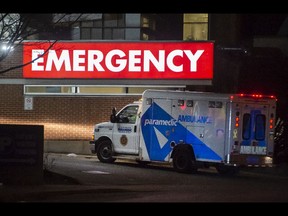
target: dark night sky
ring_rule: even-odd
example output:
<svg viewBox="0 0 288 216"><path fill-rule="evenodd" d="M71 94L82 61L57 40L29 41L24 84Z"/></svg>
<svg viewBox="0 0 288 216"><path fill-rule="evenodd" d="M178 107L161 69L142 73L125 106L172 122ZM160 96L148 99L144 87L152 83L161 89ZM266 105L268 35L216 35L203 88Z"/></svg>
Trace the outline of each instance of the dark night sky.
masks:
<svg viewBox="0 0 288 216"><path fill-rule="evenodd" d="M283 23L287 17L288 14L276 14L278 13L270 14L263 14L259 13L261 14L246 14L245 17L247 25L246 31L247 35L261 35L266 36L277 35L280 28Z"/></svg>

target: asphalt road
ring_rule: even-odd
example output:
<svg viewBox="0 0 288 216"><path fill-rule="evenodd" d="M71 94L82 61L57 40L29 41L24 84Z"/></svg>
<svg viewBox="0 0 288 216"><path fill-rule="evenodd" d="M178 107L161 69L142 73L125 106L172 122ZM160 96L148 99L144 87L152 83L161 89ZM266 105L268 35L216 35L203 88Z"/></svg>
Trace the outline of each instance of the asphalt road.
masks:
<svg viewBox="0 0 288 216"><path fill-rule="evenodd" d="M4 202L39 203L108 203L264 203L270 202L277 203L284 203L288 202L288 170L287 165L279 167L245 169L235 176L222 176L213 168L201 169L195 174L184 174L175 172L171 166L159 164L150 164L146 166L142 166L137 163L124 160L118 160L113 164L108 164L102 163L94 156L69 154L49 154L45 163L45 168L54 173L58 174L63 177L66 181L51 182L47 182L43 185L27 186L10 186L2 185L0 189L0 201Z"/></svg>
<svg viewBox="0 0 288 216"><path fill-rule="evenodd" d="M94 190L87 190L89 196L88 200L83 194L80 201L105 202L288 202L288 170L286 166L276 167L245 169L241 171L238 175L230 177L220 175L214 168L204 169L199 169L198 174L184 174L175 172L171 166L159 164L150 164L146 166L142 166L137 163L124 160L118 160L113 164L105 164L98 161L97 157L79 156L73 155L50 155L51 165L51 170L60 173L64 174L78 180L83 187L99 187ZM65 200L65 196L59 200ZM76 200L79 199L79 193Z"/></svg>

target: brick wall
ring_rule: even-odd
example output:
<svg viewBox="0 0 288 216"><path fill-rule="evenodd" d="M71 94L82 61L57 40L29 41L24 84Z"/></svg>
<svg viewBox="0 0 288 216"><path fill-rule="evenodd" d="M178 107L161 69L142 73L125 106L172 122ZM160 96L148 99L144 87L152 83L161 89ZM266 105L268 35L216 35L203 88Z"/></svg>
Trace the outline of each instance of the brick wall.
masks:
<svg viewBox="0 0 288 216"><path fill-rule="evenodd" d="M23 85L0 85L0 124L21 124L44 125L44 140L90 140L92 133L94 124L99 122L108 121L111 113L112 107L116 106L118 110L128 103L132 102L139 99L139 97L33 97L33 110L24 110L24 104Z"/></svg>
<svg viewBox="0 0 288 216"><path fill-rule="evenodd" d="M90 140L93 130L94 124L99 122L108 121L110 116L112 107L117 106L118 110L128 103L132 102L140 98L135 96L133 97L33 97L33 110L24 110L24 104L23 85L16 85L2 84L0 87L0 124L23 124L44 125L44 140ZM8 58L0 62L0 71L23 64L22 63L22 47L18 46ZM0 74L0 79L9 78L22 78L22 67Z"/></svg>

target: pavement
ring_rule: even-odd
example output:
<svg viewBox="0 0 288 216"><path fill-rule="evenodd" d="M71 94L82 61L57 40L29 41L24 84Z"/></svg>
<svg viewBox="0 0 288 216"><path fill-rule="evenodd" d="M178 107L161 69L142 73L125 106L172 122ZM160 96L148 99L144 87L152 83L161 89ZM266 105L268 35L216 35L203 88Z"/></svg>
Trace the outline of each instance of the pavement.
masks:
<svg viewBox="0 0 288 216"><path fill-rule="evenodd" d="M105 193L110 188L104 185L102 186L85 185L77 183L78 180L66 175L66 173L57 173L58 179L54 183L52 178L51 182L44 181L36 184L8 184L0 183L0 203L29 203L62 202L67 202L67 200L74 202L86 202L91 200L92 193ZM255 174L259 174L263 175L288 177L288 164L282 164L276 166L268 167L246 168L242 169L241 172L252 172ZM124 190L125 187L127 191L127 186L116 186L118 190ZM135 186L131 186L131 190L135 190ZM77 201L75 201L75 197L77 197ZM86 157L84 154L82 157Z"/></svg>

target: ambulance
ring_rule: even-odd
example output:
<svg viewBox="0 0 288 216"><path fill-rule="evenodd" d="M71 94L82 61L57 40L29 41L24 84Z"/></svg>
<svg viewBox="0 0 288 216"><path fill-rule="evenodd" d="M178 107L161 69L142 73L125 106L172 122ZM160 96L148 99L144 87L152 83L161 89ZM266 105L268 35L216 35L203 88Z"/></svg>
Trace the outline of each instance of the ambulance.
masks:
<svg viewBox="0 0 288 216"><path fill-rule="evenodd" d="M186 173L195 173L200 168L215 167L219 174L237 174L242 167L261 167L271 166L273 162L275 120L276 116L276 106L277 100L274 96L245 94L229 94L206 92L159 90L148 89L143 92L141 99L125 106L117 112L115 106L112 110L110 121L96 124L93 131L93 138L90 142L90 147L100 161L106 163L113 163L117 158L133 160L141 164L157 162L168 164L177 172Z"/></svg>

